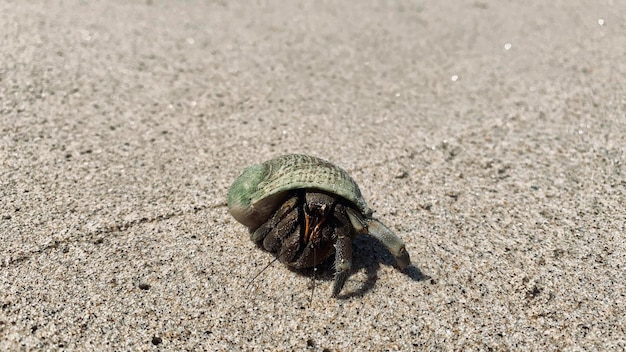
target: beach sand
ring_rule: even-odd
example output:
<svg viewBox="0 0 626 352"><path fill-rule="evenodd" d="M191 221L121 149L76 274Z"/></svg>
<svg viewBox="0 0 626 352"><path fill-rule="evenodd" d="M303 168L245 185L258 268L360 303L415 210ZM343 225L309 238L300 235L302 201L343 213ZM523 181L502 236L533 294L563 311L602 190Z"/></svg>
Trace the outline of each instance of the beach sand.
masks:
<svg viewBox="0 0 626 352"><path fill-rule="evenodd" d="M0 350L178 350L350 351L421 350L626 350L626 83L626 7L623 1L573 1L557 5L536 0L517 3L488 1L360 2L296 2L156 1L1 2L0 9L0 234ZM228 187L245 167L286 153L304 153L324 158L346 169L358 183L374 214L405 241L414 265L404 272L394 267L393 257L370 236L354 240L354 269L339 299L331 298L332 272L295 272L276 262L251 281L273 258L250 241L247 229L231 217L225 204Z"/></svg>

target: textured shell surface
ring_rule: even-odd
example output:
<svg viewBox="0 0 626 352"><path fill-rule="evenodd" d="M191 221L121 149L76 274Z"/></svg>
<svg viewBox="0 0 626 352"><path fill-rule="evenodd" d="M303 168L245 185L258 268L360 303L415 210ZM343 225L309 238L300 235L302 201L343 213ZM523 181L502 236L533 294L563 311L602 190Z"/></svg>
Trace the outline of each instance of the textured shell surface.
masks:
<svg viewBox="0 0 626 352"><path fill-rule="evenodd" d="M228 203L232 215L241 223L252 228L259 226L269 218L287 196L289 191L300 189L315 189L339 196L354 204L359 211L366 217L371 216L372 211L367 205L358 186L345 170L325 160L312 156L297 154L290 154L278 157L257 165L250 166L234 181L229 190Z"/></svg>

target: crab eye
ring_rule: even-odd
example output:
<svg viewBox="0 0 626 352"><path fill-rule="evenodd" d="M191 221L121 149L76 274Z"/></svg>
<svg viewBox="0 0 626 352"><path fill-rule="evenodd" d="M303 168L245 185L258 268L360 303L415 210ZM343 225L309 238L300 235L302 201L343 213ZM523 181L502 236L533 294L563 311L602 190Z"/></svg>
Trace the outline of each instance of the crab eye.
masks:
<svg viewBox="0 0 626 352"><path fill-rule="evenodd" d="M322 216L327 212L328 205L326 204L313 203L311 204L305 204L305 211L309 214L311 215Z"/></svg>

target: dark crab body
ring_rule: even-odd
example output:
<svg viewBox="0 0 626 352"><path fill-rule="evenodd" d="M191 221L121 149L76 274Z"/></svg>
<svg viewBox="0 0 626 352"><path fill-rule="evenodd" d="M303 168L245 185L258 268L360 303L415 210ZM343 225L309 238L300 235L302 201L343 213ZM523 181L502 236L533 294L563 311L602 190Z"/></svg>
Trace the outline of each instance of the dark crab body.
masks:
<svg viewBox="0 0 626 352"><path fill-rule="evenodd" d="M282 156L247 168L231 185L228 195L229 210L235 219L249 228L252 241L264 249L274 254L282 263L295 268L304 268L317 266L335 254L335 280L333 296L338 295L342 288L350 271L352 263L352 240L356 235L368 233L378 239L396 257L397 265L402 269L410 265L410 259L402 240L383 224L372 217L373 211L367 206L356 183L344 170L324 160L311 156L292 154Z"/></svg>

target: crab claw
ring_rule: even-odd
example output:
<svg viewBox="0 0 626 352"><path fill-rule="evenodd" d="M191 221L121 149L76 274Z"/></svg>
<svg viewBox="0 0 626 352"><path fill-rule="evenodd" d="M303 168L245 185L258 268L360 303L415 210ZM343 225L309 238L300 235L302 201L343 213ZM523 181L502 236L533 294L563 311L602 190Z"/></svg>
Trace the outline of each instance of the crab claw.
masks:
<svg viewBox="0 0 626 352"><path fill-rule="evenodd" d="M400 269L404 269L411 264L410 257L406 250L404 242L391 230L379 221L373 218L369 218L363 219L361 215L352 209L347 209L347 213L352 224L358 234L368 233L381 242L395 257L397 265Z"/></svg>
<svg viewBox="0 0 626 352"><path fill-rule="evenodd" d="M392 231L378 220L374 219L366 219L369 234L376 238L395 256L397 264L400 269L404 269L410 265L410 256L406 250L404 242Z"/></svg>

